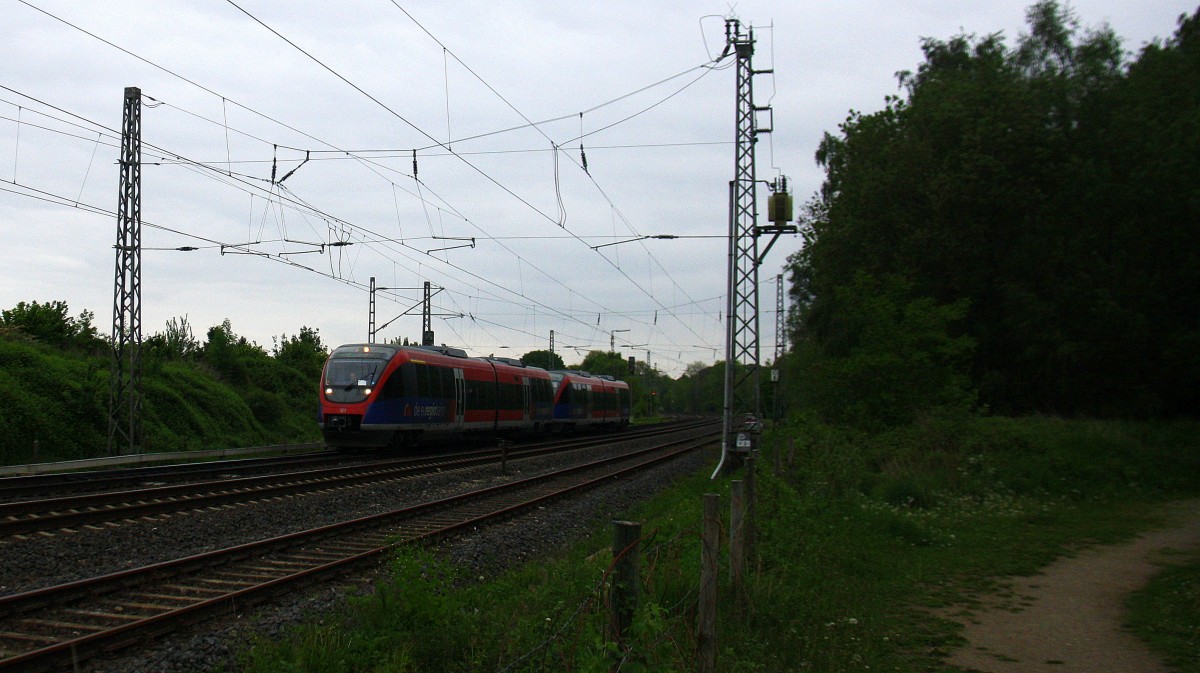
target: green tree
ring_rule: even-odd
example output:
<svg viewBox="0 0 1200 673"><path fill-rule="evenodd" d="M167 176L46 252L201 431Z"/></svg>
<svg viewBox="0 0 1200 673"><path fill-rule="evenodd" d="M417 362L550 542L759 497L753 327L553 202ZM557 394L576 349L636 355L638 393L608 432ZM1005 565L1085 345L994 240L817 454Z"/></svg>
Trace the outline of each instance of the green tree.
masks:
<svg viewBox="0 0 1200 673"><path fill-rule="evenodd" d="M678 380L673 383L671 393L671 403L677 406L678 410L686 413L705 415L718 415L723 412L724 402L724 363L720 362L712 365L707 365L702 362L693 362L687 366Z"/></svg>
<svg viewBox="0 0 1200 673"><path fill-rule="evenodd" d="M49 345L63 347L71 346L86 347L95 347L100 344L96 329L92 324L94 314L84 309L76 319L70 316L67 304L61 300L44 303L34 302L19 302L15 308L0 311L0 326L15 329L29 337Z"/></svg>
<svg viewBox="0 0 1200 673"><path fill-rule="evenodd" d="M587 354L581 364L574 368L583 370L593 374L602 374L609 375L621 380L629 379L630 375L628 360L617 353L593 350Z"/></svg>
<svg viewBox="0 0 1200 673"><path fill-rule="evenodd" d="M566 366L562 358L557 354L545 349L529 351L520 357L521 362L528 366L532 366L539 367L550 370L558 370L565 369Z"/></svg>
<svg viewBox="0 0 1200 673"><path fill-rule="evenodd" d="M249 373L255 360L264 360L268 358L267 353L260 346L233 332L230 320L225 319L222 324L210 328L207 333L207 339L201 351L203 360L225 380L235 385L249 383Z"/></svg>
<svg viewBox="0 0 1200 673"><path fill-rule="evenodd" d="M837 343L866 328L842 313L862 306L848 300L861 273L879 282L903 277L909 295L895 298L898 310L922 299L936 307L966 304L960 326L977 344L962 370L971 376L983 402L996 411L1115 415L1195 413L1200 370L1195 353L1200 339L1200 270L1196 223L1200 210L1196 181L1198 149L1197 113L1200 84L1195 17L1182 19L1174 40L1145 47L1137 61L1125 67L1119 40L1107 27L1084 31L1076 18L1057 1L1043 0L1027 10L1028 30L1011 50L999 34L923 40L924 62L899 76L905 95L884 97L884 109L870 115L853 111L836 134L826 134L815 155L827 174L820 192L803 210L804 249L789 260L795 315L792 339L813 358L837 352Z"/></svg>
<svg viewBox="0 0 1200 673"><path fill-rule="evenodd" d="M289 337L285 334L280 336L273 349L273 355L278 362L288 365L313 381L318 381L329 352L320 338L318 329L302 326L298 335Z"/></svg>
<svg viewBox="0 0 1200 673"><path fill-rule="evenodd" d="M200 351L200 345L194 335L186 315L176 318L172 318L167 321L164 331L153 335L144 341L144 345L150 354L168 360L188 360L194 358Z"/></svg>
<svg viewBox="0 0 1200 673"><path fill-rule="evenodd" d="M828 422L874 430L909 423L923 413L937 409L970 410L975 398L965 371L974 345L973 338L955 334L968 309L965 299L944 306L927 297L912 298L912 284L894 275L879 280L861 272L849 286L838 289L836 315L827 327L829 335L820 345L807 341L796 362L801 371L793 372L794 379L802 382L802 401Z"/></svg>

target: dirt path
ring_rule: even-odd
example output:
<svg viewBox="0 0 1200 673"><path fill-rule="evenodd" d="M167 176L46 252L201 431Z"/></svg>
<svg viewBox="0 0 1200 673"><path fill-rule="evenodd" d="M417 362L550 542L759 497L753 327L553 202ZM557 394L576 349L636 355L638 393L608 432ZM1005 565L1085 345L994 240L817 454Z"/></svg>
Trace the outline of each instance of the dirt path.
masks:
<svg viewBox="0 0 1200 673"><path fill-rule="evenodd" d="M1173 503L1168 527L1144 534L1127 544L1093 548L1050 564L1037 576L1014 579L1011 594L985 599L985 606L968 617L964 634L969 644L952 653L947 662L965 669L997 673L1165 673L1170 670L1140 641L1122 628L1125 596L1141 587L1169 561L1182 561L1181 551L1200 552L1200 500Z"/></svg>

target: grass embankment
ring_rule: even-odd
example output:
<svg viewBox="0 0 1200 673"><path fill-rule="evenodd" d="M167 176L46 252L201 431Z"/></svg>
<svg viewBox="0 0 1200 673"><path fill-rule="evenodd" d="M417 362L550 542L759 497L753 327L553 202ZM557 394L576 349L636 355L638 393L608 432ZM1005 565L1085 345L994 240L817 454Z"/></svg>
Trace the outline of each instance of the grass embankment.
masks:
<svg viewBox="0 0 1200 673"><path fill-rule="evenodd" d="M316 413L316 379L265 356L249 363L238 381L230 380L202 362L145 357L142 370L144 453L257 445L318 440ZM51 347L28 339L0 335L0 427L0 465L57 461L103 456L107 445L110 360L107 355Z"/></svg>
<svg viewBox="0 0 1200 673"><path fill-rule="evenodd" d="M765 437L759 480L760 563L739 597L731 595L723 560L718 639L719 671L894 671L945 670L939 658L957 642L955 624L938 616L940 608L969 602L974 594L996 588L999 576L1029 573L1077 545L1119 541L1156 522L1156 502L1200 492L1200 453L1196 449L1197 424L1159 425L1031 419L970 419L922 424L870 438L807 423L784 427ZM611 557L608 523L598 522L596 535L553 561L531 564L494 579L477 577L415 549L395 560L396 580L372 596L355 600L344 613L301 628L281 643L260 643L246 655L246 671L608 671L620 660L622 671L694 671L701 494L719 492L728 522L728 480L711 481L700 473L627 516L643 523L642 567L643 600L623 648L607 642L603 586ZM1163 582L1195 588L1195 571ZM774 449L779 449L785 466L780 476L773 475ZM795 439L794 459L788 465L787 438Z"/></svg>

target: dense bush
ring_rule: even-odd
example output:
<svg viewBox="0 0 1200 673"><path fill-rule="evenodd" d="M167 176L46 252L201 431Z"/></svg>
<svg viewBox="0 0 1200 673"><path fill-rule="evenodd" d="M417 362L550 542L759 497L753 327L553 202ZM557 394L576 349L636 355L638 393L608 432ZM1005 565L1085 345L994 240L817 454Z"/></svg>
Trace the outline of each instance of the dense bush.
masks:
<svg viewBox="0 0 1200 673"><path fill-rule="evenodd" d="M325 352L316 330L304 328L296 338L285 337L274 358L261 348L234 333L228 320L209 331L210 340L201 346L192 336L186 318L169 321L166 332L146 338L143 348L143 452L153 452L243 446L316 440L316 385ZM0 461L4 464L96 457L107 453L110 355L104 343L95 337L88 312L73 320L62 302L40 305L34 302L0 314L0 422L8 431L0 435Z"/></svg>
<svg viewBox="0 0 1200 673"><path fill-rule="evenodd" d="M1009 414L1039 413L1117 418L1195 417L1200 406L1200 227L1200 185L1193 177L1200 172L1200 12L1182 17L1173 38L1145 45L1129 64L1118 39L1107 26L1083 32L1070 10L1054 0L1042 0L1028 10L1029 30L1010 47L1000 33L923 40L924 62L899 76L903 95L886 95L882 111L851 114L835 134L827 134L816 152L826 180L801 219L806 246L790 259L795 343L813 345L808 354L833 357L829 365L852 377L887 376L907 364L910 343L849 360L832 351L848 339L871 339L871 324L858 321L863 303L853 297L863 274L878 281L902 276L907 289L899 295L884 287L897 315L921 301L959 311L955 333L969 336L975 345L957 368L992 411ZM896 390L886 379L869 394L886 397Z"/></svg>

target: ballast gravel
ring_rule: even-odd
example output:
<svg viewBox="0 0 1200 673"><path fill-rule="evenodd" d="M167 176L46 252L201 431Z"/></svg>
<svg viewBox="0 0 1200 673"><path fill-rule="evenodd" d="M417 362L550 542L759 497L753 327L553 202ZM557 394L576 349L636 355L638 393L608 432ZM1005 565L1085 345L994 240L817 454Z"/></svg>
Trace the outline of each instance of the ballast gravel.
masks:
<svg viewBox="0 0 1200 673"><path fill-rule="evenodd" d="M99 529L83 528L75 532L0 541L0 596L163 561L417 504L648 446L656 440L642 438L600 450L574 451L552 456L509 461L507 475L494 465L226 507L181 513ZM441 543L437 550L451 560L486 576L552 553L593 530L597 523L620 517L621 513L710 462L715 450L708 447L630 478L621 479L496 526L489 526ZM255 637L277 638L291 626L341 607L347 596L369 593L385 571L384 564L325 582L243 613L203 623L154 642L85 663L79 670L100 673L207 673L215 670L238 671L237 654Z"/></svg>

